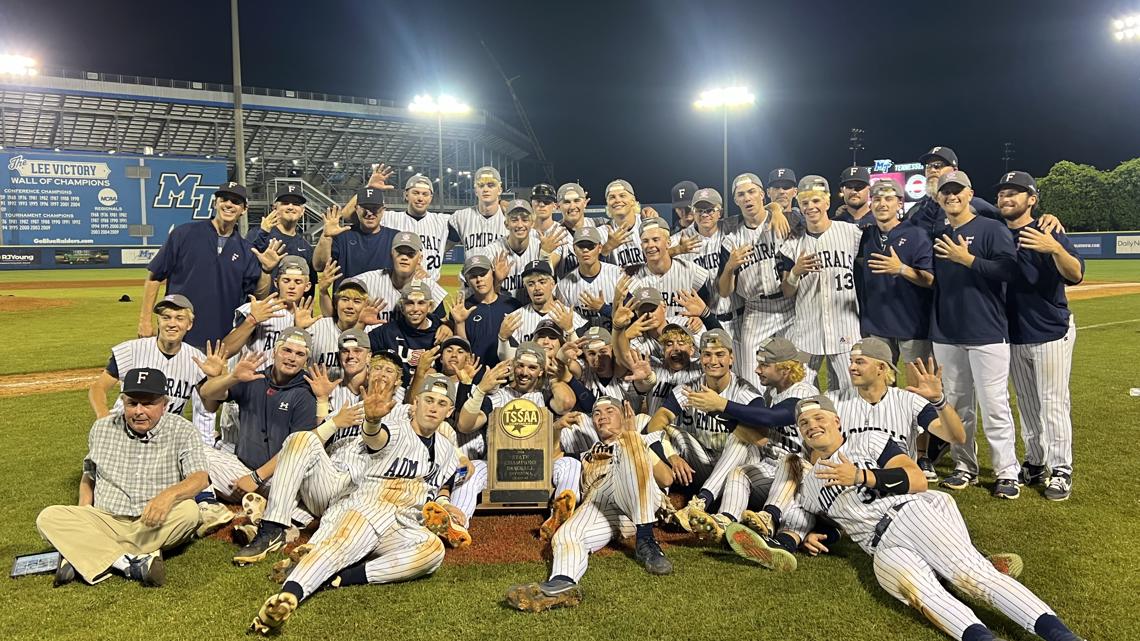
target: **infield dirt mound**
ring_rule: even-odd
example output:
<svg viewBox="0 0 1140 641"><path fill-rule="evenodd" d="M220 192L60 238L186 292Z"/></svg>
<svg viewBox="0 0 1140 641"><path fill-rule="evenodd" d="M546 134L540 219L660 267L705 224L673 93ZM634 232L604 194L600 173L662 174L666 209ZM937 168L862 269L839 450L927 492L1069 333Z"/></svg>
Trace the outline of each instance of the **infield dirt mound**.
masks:
<svg viewBox="0 0 1140 641"><path fill-rule="evenodd" d="M98 377L103 367L87 368L25 374L0 376L0 398L6 398L36 394L87 389Z"/></svg>
<svg viewBox="0 0 1140 641"><path fill-rule="evenodd" d="M72 306L72 302L64 299L55 299L17 296L11 295L0 296L0 312L13 312L34 311Z"/></svg>

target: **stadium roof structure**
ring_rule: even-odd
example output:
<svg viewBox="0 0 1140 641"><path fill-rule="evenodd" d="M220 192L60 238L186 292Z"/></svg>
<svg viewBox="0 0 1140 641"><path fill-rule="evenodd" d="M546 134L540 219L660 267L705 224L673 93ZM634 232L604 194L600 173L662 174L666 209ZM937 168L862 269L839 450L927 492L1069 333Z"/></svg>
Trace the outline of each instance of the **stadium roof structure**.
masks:
<svg viewBox="0 0 1140 641"><path fill-rule="evenodd" d="M414 172L427 175L437 182L435 208L450 210L473 203L471 172L486 164L500 169L507 190L518 186L520 162L534 159L533 147L525 134L485 110L438 119L410 113L406 105L379 99L301 91L242 87L247 164L246 177L255 205L280 177L300 178L341 201L365 182L375 163L387 163L397 171L397 188ZM58 69L41 69L37 76L0 78L0 146L13 148L225 158L234 174L232 89L230 85ZM442 129L444 177L440 178L439 125Z"/></svg>

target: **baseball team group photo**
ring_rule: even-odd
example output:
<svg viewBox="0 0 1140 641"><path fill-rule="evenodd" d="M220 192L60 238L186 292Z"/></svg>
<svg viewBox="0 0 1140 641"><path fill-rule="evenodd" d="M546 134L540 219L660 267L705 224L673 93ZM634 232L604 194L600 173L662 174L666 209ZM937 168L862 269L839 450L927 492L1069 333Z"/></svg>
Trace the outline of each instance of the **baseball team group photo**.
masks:
<svg viewBox="0 0 1140 641"><path fill-rule="evenodd" d="M836 24L776 42L670 43L673 53L639 51L587 80L580 65L618 55L630 42L625 17L645 14L692 37L704 18L677 5L616 6L596 38L551 50L574 11L500 3L521 31L515 47L473 9L345 7L383 28L359 39L381 59L445 32L455 36L386 78L348 83L385 99L241 86L239 49L257 81L340 91L311 61L267 58L266 6L238 0L212 7L217 51L186 61L177 38L137 71L182 77L213 73L231 85L70 70L110 64L115 44L89 61L55 60L0 54L0 152L8 162L0 200L1 417L5 432L2 550L11 568L0 632L11 639L386 636L405 638L954 639L962 641L1140 639L1131 614L1140 522L1126 472L1140 408L1140 243L1140 172L1135 128L1096 147L1081 136L1140 104L1138 15L1067 21L1061 4L1030 19L1040 57L1060 56L1072 38L1108 37L1088 55L1106 67L1131 65L1131 84L1103 94L1103 121L1054 130L1076 88L1048 85L1049 102L1004 94L1009 73L1032 78L1043 62L1015 57L1015 72L997 72L978 51L954 60L906 60L937 75L904 91L903 76L850 65L845 74L822 70L845 57L837 41L795 58L810 39L866 37ZM670 60L731 66L732 75L695 73L704 90L678 99L662 94L680 81L652 70ZM752 18L792 28L794 15L726 1L706 8L718 25ZM1026 53L1001 27L1018 9L974 5L998 51ZM891 16L899 44L927 47L950 31ZM346 20L298 6L289 22L328 39ZM420 76L429 68L475 97L476 108L447 92L390 100L441 80ZM94 24L148 23L123 7L88 16ZM42 24L45 9L24 7L1 30ZM852 26L870 21L867 8L841 10ZM754 69L735 56L785 55ZM975 102L942 82L974 82ZM886 118L903 90L908 116ZM345 70L377 69L374 61L353 59Z"/></svg>

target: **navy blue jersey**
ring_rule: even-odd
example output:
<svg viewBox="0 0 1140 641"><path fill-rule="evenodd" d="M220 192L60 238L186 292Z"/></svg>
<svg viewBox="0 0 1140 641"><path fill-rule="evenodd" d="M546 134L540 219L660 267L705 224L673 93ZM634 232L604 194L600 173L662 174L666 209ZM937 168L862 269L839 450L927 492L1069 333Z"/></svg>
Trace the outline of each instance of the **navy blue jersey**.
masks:
<svg viewBox="0 0 1140 641"><path fill-rule="evenodd" d="M440 320L435 316L429 316L429 326L423 329L414 327L408 323L403 313L395 314L389 322L374 328L369 333L371 350L374 354L380 351L396 351L405 364L405 368L403 384L407 387L410 383L421 354L435 345L435 335L441 324Z"/></svg>
<svg viewBox="0 0 1140 641"><path fill-rule="evenodd" d="M1071 316L1065 291L1066 284L1077 284L1068 281L1059 273L1052 256L1020 247L1017 251L1018 275L1008 286L1006 304L1009 321L1010 342L1017 344L1033 344L1059 340L1066 335ZM1083 278L1085 262L1065 234L1053 231L1053 236L1068 253L1080 261ZM1027 227L1039 229L1039 222L1035 220L1025 227L1010 230L1015 243L1021 230Z"/></svg>
<svg viewBox="0 0 1140 641"><path fill-rule="evenodd" d="M924 196L911 207L907 213L907 221L924 230L933 237L936 231L948 224L946 215L939 204L932 197ZM971 199L970 206L976 215L1004 223L1004 220L995 206L983 199L976 196Z"/></svg>
<svg viewBox="0 0 1140 641"><path fill-rule="evenodd" d="M393 239L399 232L391 228L381 226L376 233L369 234L362 231L359 227L354 225L351 229L334 237L332 242L331 259L337 262L342 274L342 278L352 277L369 271L394 267L391 253Z"/></svg>
<svg viewBox="0 0 1140 641"><path fill-rule="evenodd" d="M933 272L932 242L924 231L907 223L900 223L884 236L876 225L864 229L856 262L855 278L860 314L860 329L863 336L874 336L899 339L928 339L933 290L916 285L899 275L873 274L868 264L872 254L889 254L888 247L893 249L903 264L918 270Z"/></svg>
<svg viewBox="0 0 1140 641"><path fill-rule="evenodd" d="M229 399L237 402L239 410L239 429L235 455L250 469L257 469L279 452L286 437L295 432L311 430L316 426L316 401L302 371L283 385L277 385L272 382L271 367L263 371L264 378L245 383L238 383L229 390Z"/></svg>
<svg viewBox="0 0 1140 641"><path fill-rule="evenodd" d="M246 239L257 251L264 251L271 240L278 240L284 244L286 255L303 257L310 268L310 281L315 283L318 277L312 262L313 254L313 247L299 230L292 236L282 233L275 225L268 233L259 227L248 232Z"/></svg>
<svg viewBox="0 0 1140 641"><path fill-rule="evenodd" d="M148 265L151 280L166 281L166 294L181 294L190 300L195 309L195 321L183 341L202 350L208 341L221 340L232 328L233 310L245 302L255 292L261 273L261 265L252 252L250 244L235 231L225 240L220 253L218 249L221 238L211 221L198 221L177 226L171 231L165 243Z"/></svg>
<svg viewBox="0 0 1140 641"><path fill-rule="evenodd" d="M500 293L494 303L479 303L472 296L465 300L465 305L472 310L465 324L466 336L475 354L484 366L493 366L501 360L498 355L498 333L505 316L522 307L522 302Z"/></svg>
<svg viewBox="0 0 1140 641"><path fill-rule="evenodd" d="M981 345L1007 342L1009 333L1005 305L1006 283L1014 278L1017 272L1016 252L1012 237L1004 224L987 218L977 216L955 230L946 225L936 232L936 238L944 234L955 240L965 237L975 261L970 268L936 256L934 260L935 281L933 314L931 318L930 337L934 342L961 345Z"/></svg>

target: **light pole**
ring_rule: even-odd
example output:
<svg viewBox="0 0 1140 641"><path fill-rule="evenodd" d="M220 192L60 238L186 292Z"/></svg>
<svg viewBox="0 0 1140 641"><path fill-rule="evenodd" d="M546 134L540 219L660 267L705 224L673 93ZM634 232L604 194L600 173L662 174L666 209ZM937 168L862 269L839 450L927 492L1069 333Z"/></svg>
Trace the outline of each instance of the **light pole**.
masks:
<svg viewBox="0 0 1140 641"><path fill-rule="evenodd" d="M858 128L852 128L850 131L849 146L849 150L852 151L852 166L858 166L857 155L859 151L864 149L863 138L865 130Z"/></svg>
<svg viewBox="0 0 1140 641"><path fill-rule="evenodd" d="M1015 154L1015 147L1013 142L1004 142L1002 146L1002 159L1004 163L1004 171L1009 172L1009 163L1013 158Z"/></svg>
<svg viewBox="0 0 1140 641"><path fill-rule="evenodd" d="M722 110L723 126L723 186L722 197L728 198L728 110L745 107L755 103L755 95L751 93L747 87L736 86L719 88L702 91L694 103L694 107L699 110L711 110L718 109Z"/></svg>
<svg viewBox="0 0 1140 641"><path fill-rule="evenodd" d="M409 109L412 113L423 114L435 114L437 121L437 125L439 165L438 172L441 187L447 187L444 183L444 163L442 133L442 122L444 115L465 114L473 110L470 106L449 95L441 95L437 98L428 94L416 95L409 105Z"/></svg>
<svg viewBox="0 0 1140 641"><path fill-rule="evenodd" d="M242 91L238 11L238 0L231 0L231 36L232 58L233 92L233 114L234 124L236 181L240 184L245 185L245 150L242 101ZM244 236L248 231L248 216L243 216L240 220L240 233Z"/></svg>
<svg viewBox="0 0 1140 641"><path fill-rule="evenodd" d="M1131 41L1140 39L1140 14L1134 14L1115 19L1113 22L1114 36L1117 41Z"/></svg>
<svg viewBox="0 0 1140 641"><path fill-rule="evenodd" d="M0 54L0 75L7 76L20 77L35 76L38 74L38 62L34 59L26 56L11 54Z"/></svg>

